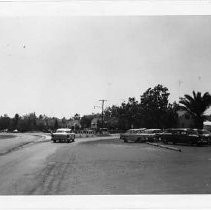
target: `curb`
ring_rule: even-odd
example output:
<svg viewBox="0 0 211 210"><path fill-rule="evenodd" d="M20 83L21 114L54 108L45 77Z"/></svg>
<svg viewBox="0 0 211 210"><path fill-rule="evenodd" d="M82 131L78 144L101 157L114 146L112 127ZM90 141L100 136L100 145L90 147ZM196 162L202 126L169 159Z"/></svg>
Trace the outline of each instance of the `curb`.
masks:
<svg viewBox="0 0 211 210"><path fill-rule="evenodd" d="M154 143L146 142L147 144L159 147L167 149L176 151L181 152L182 152L182 150L175 147L171 147L167 146Z"/></svg>

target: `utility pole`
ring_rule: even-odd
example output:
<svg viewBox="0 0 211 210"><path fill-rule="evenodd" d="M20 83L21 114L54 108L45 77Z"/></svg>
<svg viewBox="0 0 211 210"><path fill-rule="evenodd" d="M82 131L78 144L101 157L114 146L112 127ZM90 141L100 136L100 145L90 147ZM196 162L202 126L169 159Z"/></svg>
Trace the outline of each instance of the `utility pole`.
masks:
<svg viewBox="0 0 211 210"><path fill-rule="evenodd" d="M101 109L102 107L102 129L104 126L104 105L105 101L108 101L104 99L100 99L102 100L98 100L102 102Z"/></svg>

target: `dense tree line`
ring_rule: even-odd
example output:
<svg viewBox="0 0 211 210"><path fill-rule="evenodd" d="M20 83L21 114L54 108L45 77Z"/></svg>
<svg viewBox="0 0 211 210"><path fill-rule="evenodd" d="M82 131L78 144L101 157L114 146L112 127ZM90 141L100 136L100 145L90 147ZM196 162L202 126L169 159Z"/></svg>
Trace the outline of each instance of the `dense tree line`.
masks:
<svg viewBox="0 0 211 210"><path fill-rule="evenodd" d="M183 109L193 116L195 123L195 127L202 128L204 119L204 112L211 106L211 95L207 92L203 95L199 92L193 92L193 96L187 95L180 99L180 105L175 102L171 104L169 101L169 96L170 94L167 88L159 84L153 88L148 88L140 97L139 101L130 96L127 102L124 101L120 106L114 106L107 107L104 113L104 123L102 124L102 114L95 114L85 115L81 117L79 114L75 114L74 117L67 119L65 118L59 119L55 117L48 117L45 115L36 116L36 114L32 113L22 116L17 114L12 118L5 114L6 115L0 117L0 130L7 130L11 131L16 130L24 132L27 131L51 131L61 127L68 127L73 129L76 131L82 129L88 129L91 127L91 123L94 118L98 120L98 127L106 127L110 130L126 130L130 128L167 128L176 127L178 118L177 112L179 109Z"/></svg>
<svg viewBox="0 0 211 210"><path fill-rule="evenodd" d="M129 98L127 103L123 102L120 106L112 106L108 108L105 112L105 119L108 127L113 128L117 128L121 130L125 130L131 128L139 128L143 127L148 128L162 128L175 127L177 123L177 115L176 110L177 112L179 106L175 103L171 104L168 99L169 95L168 89L162 85L158 85L153 88L147 89L140 97L140 101L138 101L134 98Z"/></svg>
<svg viewBox="0 0 211 210"><path fill-rule="evenodd" d="M46 132L57 129L59 127L67 127L68 123L68 120L64 118L63 119L59 119L54 117L48 117L44 115L40 115L38 118L35 113L31 113L23 116L18 115L20 114L14 114L16 115L12 118L11 118L6 115L0 117L0 130L5 130L12 131L17 130L22 132L31 131L42 131Z"/></svg>
<svg viewBox="0 0 211 210"><path fill-rule="evenodd" d="M203 123L206 119L205 112L211 105L211 95L207 92L203 94L193 91L193 96L185 94L183 98L180 98L179 104L175 102L171 104L169 101L169 96L170 94L167 88L159 84L153 88L148 88L140 97L140 101L138 101L134 98L129 98L127 103L123 102L120 106L112 106L107 108L105 112L105 116L106 124L108 128L113 129L117 128L120 130L126 130L130 128L142 128L140 127L149 128L168 128L177 127L178 117L177 110L185 110L193 117L194 121L194 128L203 128Z"/></svg>

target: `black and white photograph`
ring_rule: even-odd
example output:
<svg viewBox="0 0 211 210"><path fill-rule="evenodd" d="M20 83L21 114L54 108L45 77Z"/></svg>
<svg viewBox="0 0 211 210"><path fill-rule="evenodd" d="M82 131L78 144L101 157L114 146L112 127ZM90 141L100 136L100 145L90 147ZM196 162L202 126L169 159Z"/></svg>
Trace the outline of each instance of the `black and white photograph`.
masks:
<svg viewBox="0 0 211 210"><path fill-rule="evenodd" d="M84 195L209 195L211 191L211 16L207 15L142 15L109 15L20 15L0 15L0 88L1 92L0 109L0 196L6 196Z"/></svg>

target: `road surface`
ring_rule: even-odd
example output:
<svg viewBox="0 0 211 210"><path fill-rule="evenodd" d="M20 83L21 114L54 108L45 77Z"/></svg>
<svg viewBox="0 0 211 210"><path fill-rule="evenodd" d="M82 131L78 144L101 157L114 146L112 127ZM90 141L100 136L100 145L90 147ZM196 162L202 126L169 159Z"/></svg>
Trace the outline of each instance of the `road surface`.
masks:
<svg viewBox="0 0 211 210"><path fill-rule="evenodd" d="M104 137L81 138L72 143L53 143L46 137L42 134L16 134L7 138L0 136L0 195L86 195L127 194L180 194L211 193L211 147L202 147L176 146L183 151L179 152L146 144L124 143L120 140L118 136Z"/></svg>

